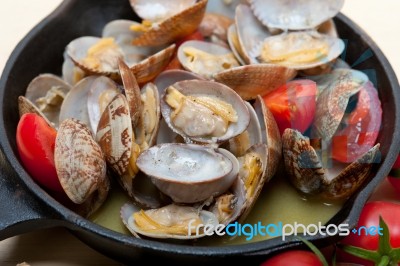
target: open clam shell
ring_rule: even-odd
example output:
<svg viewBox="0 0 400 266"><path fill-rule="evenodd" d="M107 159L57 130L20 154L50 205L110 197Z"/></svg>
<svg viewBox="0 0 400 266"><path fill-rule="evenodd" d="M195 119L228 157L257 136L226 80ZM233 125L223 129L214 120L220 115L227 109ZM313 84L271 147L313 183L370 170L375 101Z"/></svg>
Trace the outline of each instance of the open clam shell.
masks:
<svg viewBox="0 0 400 266"><path fill-rule="evenodd" d="M197 0L177 0L173 1L155 0L130 0L131 6L137 15L144 20L155 22L160 22L181 12L195 4Z"/></svg>
<svg viewBox="0 0 400 266"><path fill-rule="evenodd" d="M88 94L87 101L88 114L91 128L93 132L97 132L97 127L100 120L101 115L107 106L111 101L120 91L118 88L116 83L111 79L104 76L100 76L94 80L90 87Z"/></svg>
<svg viewBox="0 0 400 266"><path fill-rule="evenodd" d="M183 67L187 70L202 76L205 78L210 79L212 78L214 74L233 67L239 66L239 63L236 58L231 51L227 48L223 46L203 41L192 40L184 42L178 49L177 56L179 61Z"/></svg>
<svg viewBox="0 0 400 266"><path fill-rule="evenodd" d="M263 96L269 93L293 78L296 76L297 71L291 68L277 65L260 64L256 65L249 65L232 68L218 73L214 75L214 80L228 86L241 96L245 100L250 100L255 99L259 95Z"/></svg>
<svg viewBox="0 0 400 266"><path fill-rule="evenodd" d="M246 56L243 51L239 41L238 35L235 24L233 24L228 28L227 35L228 43L231 50L235 56L238 61L239 61L241 65L245 65L247 64L245 58Z"/></svg>
<svg viewBox="0 0 400 266"><path fill-rule="evenodd" d="M105 45L100 48L96 49L96 53L100 53L94 57L98 59L95 63L93 60L88 60L88 51L92 48L99 44L103 39L99 37L88 36L84 36L76 39L72 41L68 44L66 48L66 52L73 62L77 66L81 69L88 75L103 75L108 76L114 79L118 79L118 63L119 59L124 58L124 54L122 50L119 46L114 43L109 45ZM107 49L104 47L108 47Z"/></svg>
<svg viewBox="0 0 400 266"><path fill-rule="evenodd" d="M271 36L272 34L266 27L261 24L259 20L255 17L252 11L249 6L241 4L236 7L235 18L235 22L238 38L239 43L244 56L244 61L248 64L253 63L251 57L249 53L256 47L260 45L266 38Z"/></svg>
<svg viewBox="0 0 400 266"><path fill-rule="evenodd" d="M284 30L301 30L314 28L323 22L335 16L340 11L344 4L344 0L327 0L323 1L317 0L293 1L260 0L250 0L251 9L252 9L256 17L266 26L272 28L278 28Z"/></svg>
<svg viewBox="0 0 400 266"><path fill-rule="evenodd" d="M190 138L191 140L203 143L220 143L238 135L246 129L250 120L249 112L244 102L238 94L228 87L222 84L216 82L201 80L186 80L175 83L171 86L169 88L173 87L182 94L186 96L203 97L209 97L212 99L219 100L230 104L237 114L237 122L230 122L227 126L226 131L220 136L205 135L197 136L188 136L185 132L189 131L176 125L171 116L173 109L165 100L166 94L163 95L161 102L161 110L163 118L171 129L178 134L185 138ZM182 119L187 121L184 127L200 127L204 126L204 123L198 125L198 121L192 116L198 116L198 114L194 112L187 112L189 113L184 113Z"/></svg>
<svg viewBox="0 0 400 266"><path fill-rule="evenodd" d="M328 63L338 58L345 48L345 44L341 39L318 33L317 31L312 30L310 31L288 32L266 38L261 44L253 49L250 54L252 62L272 63L289 67L299 70L314 68Z"/></svg>
<svg viewBox="0 0 400 266"><path fill-rule="evenodd" d="M133 40L133 45L144 46L159 46L171 43L178 39L188 35L196 30L201 22L203 18L207 4L208 0L201 0L174 15L160 22L156 22L156 26L151 27L148 31L146 31L138 37ZM162 1L162 5L166 5L166 1Z"/></svg>
<svg viewBox="0 0 400 266"><path fill-rule="evenodd" d="M246 194L246 200L240 214L239 221L244 221L250 212L253 207L263 188L265 183L271 179L267 177L268 160L268 148L266 144L257 144L249 148L244 156L238 158L240 166L239 177L242 179Z"/></svg>
<svg viewBox="0 0 400 266"><path fill-rule="evenodd" d="M90 127L90 118L88 112L88 98L91 87L93 83L98 77L96 76L90 76L83 79L76 84L69 92L66 96L61 106L60 110L59 121L60 123L64 120L68 118L74 118L85 124Z"/></svg>
<svg viewBox="0 0 400 266"><path fill-rule="evenodd" d="M128 66L132 66L145 59L149 56L163 49L160 47L143 47L132 45L132 41L141 34L130 29L132 25L139 25L141 24L135 21L119 19L120 20L114 20L106 24L103 29L102 34L102 38L107 38L111 37L115 39L116 44L123 50L124 54L124 60Z"/></svg>
<svg viewBox="0 0 400 266"><path fill-rule="evenodd" d="M138 83L143 84L152 80L160 73L164 70L171 60L174 54L175 50L175 44L171 44L171 45L164 49L154 54L134 65L130 67L132 72L136 78Z"/></svg>
<svg viewBox="0 0 400 266"><path fill-rule="evenodd" d="M268 149L266 154L267 158L267 168L266 177L268 181L274 176L277 170L281 160L282 156L282 141L278 126L271 112L265 104L261 96L258 96L255 101L254 105L254 109L258 117L260 124L262 135L262 143L265 143Z"/></svg>
<svg viewBox="0 0 400 266"><path fill-rule="evenodd" d="M350 69L336 69L330 73L317 78L317 82L319 93L316 106L316 110L312 133L313 137L317 138L321 138L324 142L329 143L337 130L342 120L349 102L350 97L360 91L363 85L368 81L368 77L363 73L359 71Z"/></svg>
<svg viewBox="0 0 400 266"><path fill-rule="evenodd" d="M19 114L20 118L23 114L30 113L34 113L40 116L46 121L49 126L54 127L54 124L48 120L46 116L38 109L36 105L33 104L30 100L25 97L21 95L21 96L18 97L18 104Z"/></svg>
<svg viewBox="0 0 400 266"><path fill-rule="evenodd" d="M156 86L152 83L147 83L142 89L141 97L142 105L142 110L138 125L135 129L136 141L142 151L152 146L156 143L159 127L161 117L160 104L160 99L158 90Z"/></svg>
<svg viewBox="0 0 400 266"><path fill-rule="evenodd" d="M32 80L29 84L25 93L25 97L37 106L38 108L48 120L52 122L55 127L58 127L59 121L59 117L61 105L64 99L72 87L59 77L52 74L41 74Z"/></svg>
<svg viewBox="0 0 400 266"><path fill-rule="evenodd" d="M120 176L124 175L130 162L133 137L131 120L129 110L128 103L124 95L118 94L109 104L101 116L97 130L96 139L105 155L106 160L109 166Z"/></svg>
<svg viewBox="0 0 400 266"><path fill-rule="evenodd" d="M306 194L315 194L330 199L342 199L349 196L361 186L368 177L374 164L379 160L380 154L379 149L380 145L377 144L356 161L348 165L333 162L334 168L325 168L320 159L315 149L310 144L310 140L306 137L296 130L290 129L285 129L283 136L283 149L285 169L293 185L300 191Z"/></svg>
<svg viewBox="0 0 400 266"><path fill-rule="evenodd" d="M57 175L64 190L69 198L76 204L90 204L84 209L90 213L96 210L104 202L107 197L109 188L109 181L106 175L106 163L102 152L99 146L93 138L90 130L86 125L74 119L67 119L60 124L55 143L55 164Z"/></svg>
<svg viewBox="0 0 400 266"><path fill-rule="evenodd" d="M158 209L152 209L143 211L135 205L128 203L121 207L121 217L123 222L128 229L134 236L139 237L139 235L155 238L163 238L182 239L184 240L204 237L206 234L201 230L196 230L196 223L207 227L214 228L218 225L218 221L216 217L213 213L188 206L183 206L171 204ZM142 228L137 222L135 218L135 214L146 218L146 220L150 220L146 228ZM179 227L180 231L173 230ZM194 226L190 228L189 226Z"/></svg>
<svg viewBox="0 0 400 266"><path fill-rule="evenodd" d="M249 125L246 130L237 136L233 138L229 139L229 140L224 147L236 156L243 156L249 148L256 144L262 143L262 134L259 120L257 115L253 107L249 102L244 102L248 108L250 116L250 120Z"/></svg>
<svg viewBox="0 0 400 266"><path fill-rule="evenodd" d="M172 198L173 202L184 203L193 203L203 201L221 194L228 190L239 173L234 171L238 163L236 157L227 151L222 149L215 149L204 146L192 144L161 144L150 148L142 152L137 159L137 165L140 170L152 178L152 182L165 194Z"/></svg>
<svg viewBox="0 0 400 266"><path fill-rule="evenodd" d="M220 14L228 17L234 19L236 7L241 4L246 5L248 4L248 0L232 0L228 1L224 0L212 0L207 4L207 8L206 11L208 12L212 12L218 14Z"/></svg>

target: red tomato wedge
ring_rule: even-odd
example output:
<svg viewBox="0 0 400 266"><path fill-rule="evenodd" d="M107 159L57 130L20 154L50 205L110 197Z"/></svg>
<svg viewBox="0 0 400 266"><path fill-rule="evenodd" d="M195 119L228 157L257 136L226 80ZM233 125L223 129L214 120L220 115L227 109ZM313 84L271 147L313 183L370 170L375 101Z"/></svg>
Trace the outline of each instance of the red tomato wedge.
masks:
<svg viewBox="0 0 400 266"><path fill-rule="evenodd" d="M50 127L44 119L38 115L31 113L25 114L20 118L17 128L16 139L18 151L22 162L25 168L36 182L49 190L57 192L64 192L63 188L62 188L57 175L54 162L54 153L55 141L57 132L54 128Z"/></svg>
<svg viewBox="0 0 400 266"><path fill-rule="evenodd" d="M308 129L314 119L316 104L317 85L314 81L308 80L297 80L291 81L268 94L263 97L265 103L273 115L278 125L281 135L286 128L290 128L295 129L303 133Z"/></svg>
<svg viewBox="0 0 400 266"><path fill-rule="evenodd" d="M378 136L381 125L382 115L381 103L379 99L377 91L371 82L367 82L359 92L357 104L355 108L345 119L346 124L345 128L336 132L332 140L332 157L340 162L350 163L356 160L373 147Z"/></svg>

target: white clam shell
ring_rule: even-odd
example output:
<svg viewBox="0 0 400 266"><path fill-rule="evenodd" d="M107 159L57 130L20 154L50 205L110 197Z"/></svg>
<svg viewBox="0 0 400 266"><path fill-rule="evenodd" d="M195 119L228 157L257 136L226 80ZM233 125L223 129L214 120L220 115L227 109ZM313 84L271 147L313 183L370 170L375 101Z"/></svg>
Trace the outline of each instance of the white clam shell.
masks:
<svg viewBox="0 0 400 266"><path fill-rule="evenodd" d="M317 0L286 1L268 0L250 0L251 9L252 9L256 17L266 26L272 28L277 28L285 30L301 30L314 28L323 22L335 16L340 11L344 4L344 0L323 0L325 1Z"/></svg>
<svg viewBox="0 0 400 266"><path fill-rule="evenodd" d="M226 150L220 149L216 150L212 148L204 146L192 144L161 144L150 148L141 153L137 160L137 165L140 170L152 178L153 183L165 194L171 197L174 202L185 203L192 203L199 202L224 193L232 184L238 174L237 161L236 157Z"/></svg>
<svg viewBox="0 0 400 266"><path fill-rule="evenodd" d="M213 97L231 104L236 111L238 116L237 122L229 124L228 128L224 135L217 137L208 136L200 137L190 137L191 140L203 143L218 143L223 142L242 133L248 126L250 119L249 111L244 102L236 92L224 85L216 82L201 80L185 80L173 84L174 87L184 95L203 96ZM163 118L172 130L183 137L188 138L180 128L175 127L171 119L172 108L164 101L165 94L161 100L161 110Z"/></svg>
<svg viewBox="0 0 400 266"><path fill-rule="evenodd" d="M202 233L190 235L183 235L171 234L160 232L150 232L141 230L137 225L134 220L133 213L140 211L140 208L135 205L127 203L122 206L120 211L122 220L124 224L133 235L137 237L141 237L138 235L141 235L154 238L165 239L169 238L174 239L180 239L184 240L200 238L206 236L206 234ZM202 222L203 226L209 226L214 228L218 225L218 221L215 215L208 211L200 210L198 215ZM182 206L174 205L169 205L162 208L169 208L172 206L177 209L181 209L181 211L185 211L185 209L194 209L194 208ZM193 212L198 210L190 211Z"/></svg>

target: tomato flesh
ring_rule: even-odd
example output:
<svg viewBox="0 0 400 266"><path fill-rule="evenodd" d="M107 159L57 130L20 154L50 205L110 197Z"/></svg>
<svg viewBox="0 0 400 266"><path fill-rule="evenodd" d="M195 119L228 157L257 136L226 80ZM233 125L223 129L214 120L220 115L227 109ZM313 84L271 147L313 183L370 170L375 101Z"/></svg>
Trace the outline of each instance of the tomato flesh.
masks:
<svg viewBox="0 0 400 266"><path fill-rule="evenodd" d="M294 266L321 266L323 265L321 261L319 259L313 252L300 250L294 250L290 251L287 251L276 255L262 263L261 266L285 266L289 265Z"/></svg>
<svg viewBox="0 0 400 266"><path fill-rule="evenodd" d="M346 127L336 133L332 140L332 157L341 162L350 163L356 160L373 147L378 136L381 124L382 114L381 104L376 90L370 81L364 86L359 93L357 107L346 117Z"/></svg>
<svg viewBox="0 0 400 266"><path fill-rule="evenodd" d="M272 113L278 125L281 135L286 128L290 128L295 129L303 133L308 129L312 122L315 115L316 101L317 87L315 82L310 80L295 80L289 82L264 96L263 99L266 105Z"/></svg>
<svg viewBox="0 0 400 266"><path fill-rule="evenodd" d="M50 127L44 119L38 115L30 113L28 114L24 114L20 119L17 128L16 138L18 153L19 151L20 158L25 168L36 182L48 189L57 192L64 192L57 176L54 161L54 153L55 141L57 132L54 128Z"/></svg>

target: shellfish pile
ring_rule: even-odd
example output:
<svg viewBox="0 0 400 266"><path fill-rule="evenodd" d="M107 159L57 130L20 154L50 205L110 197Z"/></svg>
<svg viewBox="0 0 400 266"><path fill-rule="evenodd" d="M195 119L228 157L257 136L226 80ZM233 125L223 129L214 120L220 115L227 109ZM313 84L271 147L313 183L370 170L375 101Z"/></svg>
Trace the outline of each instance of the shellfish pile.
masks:
<svg viewBox="0 0 400 266"><path fill-rule="evenodd" d="M357 160L344 162L336 159L330 148L333 138L340 133L346 134L347 121L353 117L363 101L373 105L375 112L372 117L356 118L374 120L379 127L382 112L376 90L365 74L352 68L339 58L345 47L344 42L338 36L333 18L343 6L343 0L318 1L234 0L178 0L174 1L148 0L130 0L131 6L141 21L115 20L106 24L100 37L84 36L71 41L65 50L61 77L51 74L42 74L31 81L24 96L19 97L19 114L34 113L42 117L57 130L54 159L58 177L63 189L82 215L90 216L106 201L112 178L116 180L132 200L121 207L121 219L135 237L190 239L206 236L203 231L190 230L202 225L216 226L246 219L263 188L281 167L285 171L290 181L299 192L329 199L346 199L364 183L379 155L379 144L366 146L356 152ZM318 92L314 95L315 111L306 130L290 127L282 129L274 113L269 108L268 95L295 78L308 81L317 86ZM378 133L374 132L368 136L374 144Z"/></svg>

